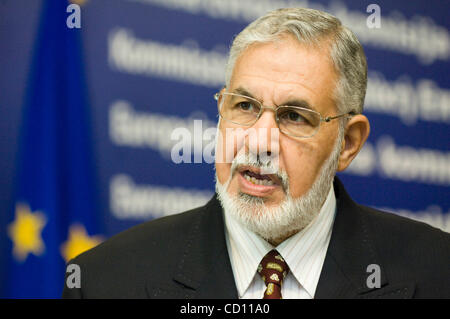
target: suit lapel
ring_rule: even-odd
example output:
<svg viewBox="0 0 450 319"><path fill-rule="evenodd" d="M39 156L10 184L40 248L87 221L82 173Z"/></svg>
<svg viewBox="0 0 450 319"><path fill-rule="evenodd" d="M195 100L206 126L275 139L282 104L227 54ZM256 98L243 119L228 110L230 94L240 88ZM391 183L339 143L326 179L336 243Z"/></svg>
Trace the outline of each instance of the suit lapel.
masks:
<svg viewBox="0 0 450 319"><path fill-rule="evenodd" d="M316 292L315 298L383 298L387 297L404 298L411 297L414 290L414 284L410 283L390 284L386 275L386 266L379 257L373 241L369 223L365 214L350 198L339 179L335 177L335 189L337 200L337 211L333 228L332 235ZM367 283L368 277L374 273L366 268L370 265L380 265L380 288L370 288Z"/></svg>
<svg viewBox="0 0 450 319"><path fill-rule="evenodd" d="M177 266L173 277L174 281L186 288L189 293L186 297L193 298L237 298L237 289L235 285L231 266L226 246L222 209L215 195L205 206L192 225L185 247L184 251Z"/></svg>

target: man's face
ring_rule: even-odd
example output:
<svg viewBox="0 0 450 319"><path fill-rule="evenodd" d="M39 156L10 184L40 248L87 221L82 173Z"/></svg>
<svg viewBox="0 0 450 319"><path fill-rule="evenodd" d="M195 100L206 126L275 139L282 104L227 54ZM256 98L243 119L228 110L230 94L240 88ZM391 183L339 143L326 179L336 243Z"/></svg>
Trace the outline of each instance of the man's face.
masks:
<svg viewBox="0 0 450 319"><path fill-rule="evenodd" d="M290 104L291 101L305 101L314 110L320 113L323 117L336 115L337 111L333 98L333 91L336 85L337 77L332 65L326 45L320 50L316 48L304 46L288 35L283 40L271 43L254 44L244 51L236 62L227 92L236 93L248 92L265 106L273 107ZM278 147L271 147L270 143L261 148L272 152L271 156L277 156L279 169L288 175L290 196L294 199L299 198L307 193L315 181L322 166L332 151L335 143L338 130L338 121L332 121L321 125L320 130L311 138L298 138L279 133ZM218 180L222 185L229 181L227 192L232 196L239 194L245 194L263 199L266 206L278 206L286 197L287 189L274 178L275 184L270 186L258 185L252 186L251 182L245 180L245 172L238 168L232 174L231 163L224 163L216 159L216 172ZM266 109L260 118L252 127L257 130L261 128L267 129L267 134L264 138L256 140L256 145L260 146L273 138L270 131L277 128L274 112ZM219 128L224 141L219 147L228 147L232 143L226 140L227 136L226 129L241 127L222 119ZM251 144L246 139L245 143L239 144L232 149L233 155L249 150ZM226 154L229 150L221 149Z"/></svg>

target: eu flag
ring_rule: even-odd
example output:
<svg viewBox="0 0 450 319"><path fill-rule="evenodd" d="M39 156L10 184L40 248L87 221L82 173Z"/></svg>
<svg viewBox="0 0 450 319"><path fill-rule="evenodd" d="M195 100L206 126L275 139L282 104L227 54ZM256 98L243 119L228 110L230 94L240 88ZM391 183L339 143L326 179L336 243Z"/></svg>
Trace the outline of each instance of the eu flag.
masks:
<svg viewBox="0 0 450 319"><path fill-rule="evenodd" d="M12 298L59 298L62 292L65 273L65 263L79 253L94 246L100 242L99 230L97 220L96 190L90 142L87 91L83 70L81 43L81 30L73 20L81 18L79 10L65 0L49 0L44 2L30 74L22 124L21 141L17 166L15 204L10 217L7 230L11 245L10 250L7 292L6 296Z"/></svg>

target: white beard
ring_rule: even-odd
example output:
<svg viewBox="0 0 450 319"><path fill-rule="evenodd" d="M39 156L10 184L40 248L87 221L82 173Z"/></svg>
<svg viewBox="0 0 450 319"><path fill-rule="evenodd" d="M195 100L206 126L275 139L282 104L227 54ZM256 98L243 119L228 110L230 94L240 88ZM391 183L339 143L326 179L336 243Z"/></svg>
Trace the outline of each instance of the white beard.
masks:
<svg viewBox="0 0 450 319"><path fill-rule="evenodd" d="M286 196L284 200L277 206L268 207L262 198L242 193L233 196L226 192L237 167L241 165L252 165L257 167L261 167L261 163L257 161L256 156L251 153L246 156L242 155L235 157L232 163L231 173L227 182L223 185L219 182L216 174L216 191L220 202L225 212L242 224L246 228L259 235L266 240L273 241L286 238L300 231L310 224L313 219L317 216L328 194L337 169L343 135L343 129L339 128L339 133L332 152L322 166L316 179L311 187L306 194L298 198L292 198L289 189L289 182L287 174L285 172L275 169L285 188Z"/></svg>

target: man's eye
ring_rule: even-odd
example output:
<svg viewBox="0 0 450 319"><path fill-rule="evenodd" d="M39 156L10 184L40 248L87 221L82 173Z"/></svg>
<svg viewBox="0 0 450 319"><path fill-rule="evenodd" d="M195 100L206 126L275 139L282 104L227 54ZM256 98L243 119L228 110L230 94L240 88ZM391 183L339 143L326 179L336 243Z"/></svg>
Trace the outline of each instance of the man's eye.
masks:
<svg viewBox="0 0 450 319"><path fill-rule="evenodd" d="M245 111L252 111L253 107L252 103L248 102L241 102L237 104L237 107L242 110Z"/></svg>
<svg viewBox="0 0 450 319"><path fill-rule="evenodd" d="M299 123L303 123L307 122L306 118L304 117L300 114L294 111L289 111L285 113L283 117L285 117L285 119L291 122Z"/></svg>

